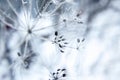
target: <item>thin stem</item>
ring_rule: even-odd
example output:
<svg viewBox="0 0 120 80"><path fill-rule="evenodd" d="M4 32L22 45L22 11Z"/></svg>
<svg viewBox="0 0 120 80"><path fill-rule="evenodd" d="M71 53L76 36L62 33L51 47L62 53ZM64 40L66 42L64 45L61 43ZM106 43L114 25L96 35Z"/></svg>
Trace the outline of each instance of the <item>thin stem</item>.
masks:
<svg viewBox="0 0 120 80"><path fill-rule="evenodd" d="M29 4L30 6L30 13L28 14L30 14L29 18L31 19L32 13L32 5L33 7L32 1L34 0L30 0Z"/></svg>
<svg viewBox="0 0 120 80"><path fill-rule="evenodd" d="M36 21L35 24L31 29L33 29L36 25L38 22L37 18L38 20L40 15L41 16L43 14L40 14L40 9L36 9L38 10L38 13L37 13L35 21ZM42 12L45 12L48 7L52 1L49 1L48 4L46 4ZM43 1L44 3L46 2L44 1ZM42 6L41 5L41 7L42 7ZM37 6L37 8L38 8L38 7Z"/></svg>
<svg viewBox="0 0 120 80"><path fill-rule="evenodd" d="M16 23L16 21L14 20L5 13L3 13L3 12L0 8L0 12L6 17L12 21ZM23 25L19 24L22 26L25 26ZM23 27L22 27L22 28L26 29Z"/></svg>
<svg viewBox="0 0 120 80"><path fill-rule="evenodd" d="M65 2L66 1L62 2L49 14L51 15L55 13Z"/></svg>
<svg viewBox="0 0 120 80"><path fill-rule="evenodd" d="M13 61L13 63L6 69L9 70L17 65L18 62L17 61ZM18 60L20 58L15 59Z"/></svg>
<svg viewBox="0 0 120 80"><path fill-rule="evenodd" d="M40 7L39 11L40 13L40 9L41 11L44 5L46 0L43 0Z"/></svg>
<svg viewBox="0 0 120 80"><path fill-rule="evenodd" d="M38 31L43 30L47 28L54 27L52 26L47 26L49 27L44 27L40 29L32 30L34 31Z"/></svg>
<svg viewBox="0 0 120 80"><path fill-rule="evenodd" d="M16 61L15 61L6 69L9 70L15 65Z"/></svg>
<svg viewBox="0 0 120 80"><path fill-rule="evenodd" d="M17 29L11 24L7 22L1 18L0 17L0 21L1 21L6 25L7 25L13 29L17 30L19 29Z"/></svg>
<svg viewBox="0 0 120 80"><path fill-rule="evenodd" d="M79 50L79 49L81 45L82 44L78 44L76 49Z"/></svg>
<svg viewBox="0 0 120 80"><path fill-rule="evenodd" d="M40 16L40 12L45 3L45 0L43 0L41 4L40 9L38 7L38 12L36 16L38 18Z"/></svg>
<svg viewBox="0 0 120 80"><path fill-rule="evenodd" d="M36 38L36 36L43 40L53 42L52 40L42 37L39 36L34 33L32 34L35 36Z"/></svg>
<svg viewBox="0 0 120 80"><path fill-rule="evenodd" d="M23 13L25 18L26 24L27 26L28 25L28 21L27 18L28 20L27 15L25 8L25 5L23 4L27 3L23 1L25 0L20 0L22 1ZM29 29L28 26L27 27L27 29Z"/></svg>
<svg viewBox="0 0 120 80"><path fill-rule="evenodd" d="M37 12L36 8L33 8L33 13L34 11L36 15L37 13Z"/></svg>
<svg viewBox="0 0 120 80"><path fill-rule="evenodd" d="M10 7L16 15L20 20L23 25L24 23L24 21L23 23L17 12L14 8L9 0L7 0L7 2Z"/></svg>
<svg viewBox="0 0 120 80"><path fill-rule="evenodd" d="M33 21L35 21L33 27L31 29L35 28L39 21L39 19L42 19L38 17ZM42 15L41 13L41 16L42 17L45 17L43 16ZM47 17L47 16L46 15L46 17ZM49 16L48 15L48 17L49 17Z"/></svg>
<svg viewBox="0 0 120 80"><path fill-rule="evenodd" d="M30 40L26 39L25 44L23 55L24 58L25 56L27 51L28 41Z"/></svg>
<svg viewBox="0 0 120 80"><path fill-rule="evenodd" d="M39 29L36 29L34 30L32 26L33 31L39 31L50 27L56 26L63 23L64 22L59 22L59 23L49 26Z"/></svg>
<svg viewBox="0 0 120 80"><path fill-rule="evenodd" d="M65 47L73 49L77 49L76 48L69 46L65 46Z"/></svg>
<svg viewBox="0 0 120 80"><path fill-rule="evenodd" d="M40 14L39 11L38 4L38 0L35 2L36 6L36 14L35 18L38 18L38 14Z"/></svg>
<svg viewBox="0 0 120 80"><path fill-rule="evenodd" d="M49 6L51 4L52 0L50 0L45 6L42 12L45 12Z"/></svg>
<svg viewBox="0 0 120 80"><path fill-rule="evenodd" d="M22 45L28 36L28 35L27 33L20 43L18 43L18 45L12 50L14 50L19 47L21 46L21 43Z"/></svg>
<svg viewBox="0 0 120 80"><path fill-rule="evenodd" d="M15 20L14 20L6 14L0 9L0 13L1 13L6 17L10 19L11 21L16 22Z"/></svg>
<svg viewBox="0 0 120 80"><path fill-rule="evenodd" d="M39 18L38 21L36 17L34 24L31 28L32 29L36 27L36 25L39 21Z"/></svg>

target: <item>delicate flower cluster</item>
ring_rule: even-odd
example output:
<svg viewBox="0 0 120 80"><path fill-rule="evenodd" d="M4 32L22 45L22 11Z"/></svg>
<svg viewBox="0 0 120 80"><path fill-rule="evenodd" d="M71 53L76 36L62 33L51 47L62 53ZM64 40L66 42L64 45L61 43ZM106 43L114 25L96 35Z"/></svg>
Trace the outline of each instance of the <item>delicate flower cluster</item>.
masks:
<svg viewBox="0 0 120 80"><path fill-rule="evenodd" d="M77 18L79 18L81 14L77 13L74 19L68 19L69 17L62 19L60 13L60 11L63 9L60 7L64 7L64 4L70 4L69 1L70 0L40 0L40 3L39 0L17 0L12 2L11 0L6 0L6 3L4 4L7 4L12 13L7 14L7 9L4 10L0 5L0 21L4 24L5 32L9 33L10 34L10 37L8 40L8 44L5 46L8 47L10 51L9 52L10 55L14 54L15 55L14 53L16 53L18 58L17 57L17 60L10 59L13 60L11 66L20 66L22 68L26 69L30 69L32 63L36 57L38 57L36 52L35 52L34 48L40 49L40 47L33 46L34 40L37 40L41 43L37 43L37 45L41 45L42 44L40 41L44 40L48 40L55 44L55 48L56 46L60 52L61 53L65 53L65 48L69 48L76 49L76 48L69 46L69 42L68 42L66 37L61 33L60 35L59 30L59 29L61 30L65 28L63 26L67 24L68 28L66 28L64 29L68 29L69 27L69 23L74 22L80 24L84 24ZM66 69L57 69L57 72L55 72L51 73L51 79L48 80L58 80L63 78L66 77ZM17 10L13 4L14 2L20 5L20 8ZM55 21L54 20L58 15L59 14L61 20ZM54 36L54 40L49 40L49 36L52 36L50 35ZM81 42L78 38L77 40L78 44L84 41L84 38ZM62 23L62 29L59 28L61 25ZM78 50L79 48L80 44L77 48ZM43 36L47 36L48 37L43 37ZM4 37L8 37L9 35L7 36ZM54 35L51 34L54 33ZM41 53L40 50L39 53ZM14 14L14 18L13 16ZM5 43L7 43L6 41ZM13 67L9 67L11 68Z"/></svg>
<svg viewBox="0 0 120 80"><path fill-rule="evenodd" d="M57 72L50 73L50 75L51 79L48 80L60 80L66 77L67 76L66 71L66 69L62 68L64 69L57 69Z"/></svg>
<svg viewBox="0 0 120 80"><path fill-rule="evenodd" d="M36 54L32 53L34 52L29 52L29 54L27 55L22 54L18 52L18 55L20 59L21 61L22 59L21 63L22 67L26 68L24 69L29 69L32 63L34 58L35 58Z"/></svg>
<svg viewBox="0 0 120 80"><path fill-rule="evenodd" d="M66 46L68 43L67 41L66 43L66 40L63 35L59 35L59 34L56 30L55 35L54 43L57 45L58 45L58 47L60 51L60 52L64 53L64 51L63 51Z"/></svg>

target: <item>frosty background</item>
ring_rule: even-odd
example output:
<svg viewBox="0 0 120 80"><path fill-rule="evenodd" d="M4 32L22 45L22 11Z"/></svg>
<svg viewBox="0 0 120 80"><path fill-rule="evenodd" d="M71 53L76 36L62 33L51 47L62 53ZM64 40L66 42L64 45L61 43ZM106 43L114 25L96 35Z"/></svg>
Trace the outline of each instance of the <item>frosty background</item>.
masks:
<svg viewBox="0 0 120 80"><path fill-rule="evenodd" d="M120 80L120 22L120 0L0 0L0 80Z"/></svg>

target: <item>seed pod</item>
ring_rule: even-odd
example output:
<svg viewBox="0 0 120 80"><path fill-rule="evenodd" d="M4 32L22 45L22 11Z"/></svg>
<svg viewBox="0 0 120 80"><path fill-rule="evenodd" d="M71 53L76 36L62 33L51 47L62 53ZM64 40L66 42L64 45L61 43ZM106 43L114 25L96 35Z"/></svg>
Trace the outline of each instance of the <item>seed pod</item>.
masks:
<svg viewBox="0 0 120 80"><path fill-rule="evenodd" d="M58 45L60 46L58 47L63 48L61 44Z"/></svg>
<svg viewBox="0 0 120 80"><path fill-rule="evenodd" d="M62 39L62 41L65 41L67 39Z"/></svg>
<svg viewBox="0 0 120 80"><path fill-rule="evenodd" d="M79 17L81 15L79 13L75 16Z"/></svg>
<svg viewBox="0 0 120 80"><path fill-rule="evenodd" d="M61 40L58 40L59 43Z"/></svg>
<svg viewBox="0 0 120 80"><path fill-rule="evenodd" d="M17 52L18 56L22 56L21 55L18 51L18 54Z"/></svg>
<svg viewBox="0 0 120 80"><path fill-rule="evenodd" d="M66 41L64 44L68 44Z"/></svg>
<svg viewBox="0 0 120 80"><path fill-rule="evenodd" d="M57 69L57 71L60 71L62 69Z"/></svg>
<svg viewBox="0 0 120 80"><path fill-rule="evenodd" d="M55 32L55 36L58 36L58 32L56 30Z"/></svg>
<svg viewBox="0 0 120 80"><path fill-rule="evenodd" d="M78 22L78 23L83 24L83 22L79 21Z"/></svg>
<svg viewBox="0 0 120 80"><path fill-rule="evenodd" d="M78 44L80 41L80 39L77 39Z"/></svg>
<svg viewBox="0 0 120 80"><path fill-rule="evenodd" d="M63 19L63 22L66 22L66 19Z"/></svg>
<svg viewBox="0 0 120 80"><path fill-rule="evenodd" d="M59 74L59 72L55 73L58 74Z"/></svg>
<svg viewBox="0 0 120 80"><path fill-rule="evenodd" d="M58 37L60 38L64 37L62 36Z"/></svg>
<svg viewBox="0 0 120 80"><path fill-rule="evenodd" d="M85 40L85 38L83 38L82 41L83 43Z"/></svg>
<svg viewBox="0 0 120 80"><path fill-rule="evenodd" d="M62 69L62 71L65 71L67 69Z"/></svg>
<svg viewBox="0 0 120 80"><path fill-rule="evenodd" d="M55 73L52 74L55 75Z"/></svg>
<svg viewBox="0 0 120 80"><path fill-rule="evenodd" d="M64 77L66 77L66 74L61 75Z"/></svg>
<svg viewBox="0 0 120 80"><path fill-rule="evenodd" d="M63 49L62 51L61 49L60 52L64 53Z"/></svg>

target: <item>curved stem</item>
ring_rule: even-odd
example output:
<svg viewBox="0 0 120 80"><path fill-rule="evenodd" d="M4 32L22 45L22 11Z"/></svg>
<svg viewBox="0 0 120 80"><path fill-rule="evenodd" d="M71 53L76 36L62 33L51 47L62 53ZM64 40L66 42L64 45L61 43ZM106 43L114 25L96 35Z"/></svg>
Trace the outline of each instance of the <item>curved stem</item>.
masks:
<svg viewBox="0 0 120 80"><path fill-rule="evenodd" d="M49 14L51 15L55 13L65 2L66 1L62 2Z"/></svg>
<svg viewBox="0 0 120 80"><path fill-rule="evenodd" d="M26 38L25 45L23 55L24 58L26 56L27 48L29 40L27 39Z"/></svg>
<svg viewBox="0 0 120 80"><path fill-rule="evenodd" d="M49 26L43 28L37 29L33 29L33 31L39 31L47 28L56 26L63 23L64 22L59 22L59 23Z"/></svg>
<svg viewBox="0 0 120 80"><path fill-rule="evenodd" d="M34 36L39 38L43 40L53 42L52 40L39 36L34 33L33 34Z"/></svg>
<svg viewBox="0 0 120 80"><path fill-rule="evenodd" d="M19 16L17 12L14 8L9 0L7 0L7 2L10 7L16 15L20 20L22 24L24 24Z"/></svg>
<svg viewBox="0 0 120 80"><path fill-rule="evenodd" d="M22 2L23 12L25 19L26 25L28 25L28 19L27 21L28 17L27 19L27 13L25 9L25 5L24 4L28 3L23 1L25 0L21 0ZM27 29L30 29L28 27L30 26L27 26Z"/></svg>
<svg viewBox="0 0 120 80"><path fill-rule="evenodd" d="M40 9L38 7L38 14L37 12L36 17L37 19L40 15L40 12L45 3L46 0L43 0L41 4Z"/></svg>
<svg viewBox="0 0 120 80"><path fill-rule="evenodd" d="M17 30L19 29L17 29L11 24L7 22L1 18L0 17L0 21L7 25L13 29Z"/></svg>
<svg viewBox="0 0 120 80"><path fill-rule="evenodd" d="M42 13L46 11L50 4L51 4L52 0L50 0L45 6L42 12Z"/></svg>
<svg viewBox="0 0 120 80"><path fill-rule="evenodd" d="M15 23L17 22L14 20L5 13L3 13L3 12L0 8L0 11L5 17L9 19ZM25 28L21 26L23 26L25 25L21 25L20 23L21 27L25 29Z"/></svg>

